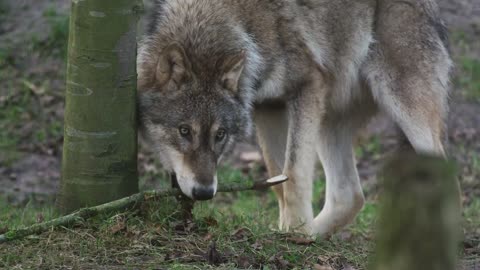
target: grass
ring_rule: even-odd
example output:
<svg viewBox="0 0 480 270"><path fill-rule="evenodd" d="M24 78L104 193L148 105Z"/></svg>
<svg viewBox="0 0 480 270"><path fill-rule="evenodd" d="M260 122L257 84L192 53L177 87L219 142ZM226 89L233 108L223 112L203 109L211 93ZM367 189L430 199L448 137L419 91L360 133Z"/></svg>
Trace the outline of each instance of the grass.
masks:
<svg viewBox="0 0 480 270"><path fill-rule="evenodd" d="M7 6L6 2L5 2L2 0L0 0L0 23L1 23L5 20L5 16L8 12L9 11L9 7Z"/></svg>
<svg viewBox="0 0 480 270"><path fill-rule="evenodd" d="M0 68L2 68L2 69L9 65L14 65L15 63L15 58L13 54L14 52L14 48L13 48L9 45L4 45L0 47Z"/></svg>
<svg viewBox="0 0 480 270"><path fill-rule="evenodd" d="M249 191L245 192L220 194L212 201L197 203L193 211L194 217L192 221L179 220L180 213L176 203L171 199L149 202L134 209L101 216L77 225L73 228L62 228L9 243L0 245L0 268L33 268L56 269L67 266L80 269L104 266L126 269L231 269L235 267L250 269L300 269L312 268L316 265L329 266L336 270L350 266L356 269L366 269L373 248L374 228L378 208L376 202L368 201L353 223L329 239L321 239L311 242L302 235L282 233L276 230L278 217L276 201L272 191ZM15 228L58 216L50 205L42 206L29 205L14 207L4 203L0 205L0 229ZM476 199L464 208L465 230L474 234L480 226L480 200ZM246 177L239 171L223 166L220 170L219 178L226 181L240 177ZM478 247L469 253L465 253L464 257L478 263ZM322 193L325 187L321 178L314 182L315 193ZM321 196L315 194L314 202L321 200ZM472 237L473 244L479 241Z"/></svg>
<svg viewBox="0 0 480 270"><path fill-rule="evenodd" d="M0 54L0 81L2 81L2 89L0 89L0 128L0 164L6 162L14 161L19 155L19 151L38 151L38 149L52 149L57 148L63 135L63 128L62 115L58 113L63 108L57 100L63 98L57 89L53 89L50 85L50 80L42 76L30 75L24 74L14 65L5 60L3 63ZM52 106L53 102L58 105ZM51 77L53 81L56 78Z"/></svg>
<svg viewBox="0 0 480 270"><path fill-rule="evenodd" d="M464 228L465 234L464 247L463 258L464 264L468 267L470 267L465 269L477 269L480 264L480 236L480 198L477 197L470 202L464 209Z"/></svg>
<svg viewBox="0 0 480 270"><path fill-rule="evenodd" d="M369 138L369 139L364 142L362 142L359 146L355 147L355 155L357 159L361 159L367 157L365 156L369 156L374 159L378 159L380 155L382 152L382 148L380 136L376 135Z"/></svg>
<svg viewBox="0 0 480 270"><path fill-rule="evenodd" d="M62 122L58 119L49 115L52 112L48 112L44 99L51 98L50 93L35 93L32 89L24 84L19 85L17 81L11 80L12 87L6 88L3 96L1 96L0 105L2 105L2 110L0 110L0 149L5 151L17 149L21 140L28 140L30 144L36 145L45 144L49 141L58 141L63 135L63 127ZM12 79L7 68L0 75L0 79Z"/></svg>
<svg viewBox="0 0 480 270"><path fill-rule="evenodd" d="M36 36L32 36L33 50L38 51L43 55L59 57L66 60L67 50L68 45L69 25L69 16L65 14L61 14L57 12L54 6L48 8L44 11L43 16L46 20L48 24L49 28L49 35L44 39L40 39Z"/></svg>
<svg viewBox="0 0 480 270"><path fill-rule="evenodd" d="M452 41L455 47L458 51L455 60L457 67L457 73L454 79L455 85L461 89L464 96L470 100L480 102L480 59L472 57L472 51L471 44L478 41L473 39L463 31L452 31Z"/></svg>
<svg viewBox="0 0 480 270"><path fill-rule="evenodd" d="M25 113L31 101L31 97L30 93L23 88L17 92L14 87L8 88L6 94L2 97L2 101L4 109L0 110L0 149L11 148L16 147L18 142L19 138L18 134L15 134L14 130L18 130L18 126L21 122L22 117L29 117ZM9 77L6 70L0 74L1 77Z"/></svg>
<svg viewBox="0 0 480 270"><path fill-rule="evenodd" d="M468 98L476 101L480 101L480 60L463 57L460 61L460 65L462 70L462 74L457 78L458 82L457 82L464 90L465 94Z"/></svg>
<svg viewBox="0 0 480 270"><path fill-rule="evenodd" d="M29 203L20 207L9 206L5 202L5 198L0 197L0 200L2 204L0 208L0 231L4 231L8 228L9 230L16 229L23 226L27 226L35 223L51 219L57 216L51 205L46 205L40 206Z"/></svg>
<svg viewBox="0 0 480 270"><path fill-rule="evenodd" d="M470 226L471 228L480 229L480 198L476 198L465 208L464 213L465 218L467 226Z"/></svg>
<svg viewBox="0 0 480 270"><path fill-rule="evenodd" d="M29 41L29 34L23 34L25 42L18 44L12 40L8 40L0 45L0 170L5 175L9 174L8 170L12 164L24 157L28 153L34 153L40 155L59 155L63 133L63 97L65 72L62 58L65 58L68 33L68 16L57 13L53 7L46 10L43 15L48 25L45 29L48 33L46 40L36 45L42 45L37 47ZM0 0L0 25L3 17L7 18L9 14L6 5Z"/></svg>
<svg viewBox="0 0 480 270"><path fill-rule="evenodd" d="M369 203L351 226L328 240L318 240L312 243L302 235L282 233L276 230L278 217L276 201L272 191L249 191L237 193L220 194L212 201L197 203L193 211L194 217L193 222L186 223L178 219L179 213L172 199L153 202L125 212L118 212L96 218L71 229L63 228L0 246L0 268L18 268L41 267L47 269L54 269L64 266L83 268L94 267L100 265L119 266L126 269L133 269L155 267L165 267L169 269L231 269L235 267L255 269L305 269L316 264L329 265L335 268L349 266L361 269L365 266L372 244L370 240L375 217L375 203ZM39 219L50 219L57 215L50 206L37 207L33 205L22 207L15 207L2 203L0 207L0 228L16 228L23 224L27 225L35 223ZM232 179L245 176L239 171L224 167L220 171L219 179ZM313 189L319 192L324 191L324 181L317 180ZM209 263L207 252L214 250L209 247L214 241L216 245L215 252ZM322 199L317 194L314 201Z"/></svg>

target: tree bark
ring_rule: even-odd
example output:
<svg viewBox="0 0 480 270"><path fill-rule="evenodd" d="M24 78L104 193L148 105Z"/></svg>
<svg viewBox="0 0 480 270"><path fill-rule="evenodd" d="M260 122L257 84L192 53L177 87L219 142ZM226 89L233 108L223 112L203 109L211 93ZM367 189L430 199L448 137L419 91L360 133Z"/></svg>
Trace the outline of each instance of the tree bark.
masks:
<svg viewBox="0 0 480 270"><path fill-rule="evenodd" d="M371 269L380 270L456 270L457 252L461 235L460 221L461 217L461 210L456 177L456 167L454 163L440 158L424 156L409 153L400 155L389 162L383 172L383 185L384 191L381 198L379 221L377 228L377 242L374 265Z"/></svg>
<svg viewBox="0 0 480 270"><path fill-rule="evenodd" d="M68 55L64 138L61 181L57 206L62 212L69 212L79 208L103 203L127 196L138 191L137 162L136 107L136 44L137 22L142 6L141 0L72 0Z"/></svg>

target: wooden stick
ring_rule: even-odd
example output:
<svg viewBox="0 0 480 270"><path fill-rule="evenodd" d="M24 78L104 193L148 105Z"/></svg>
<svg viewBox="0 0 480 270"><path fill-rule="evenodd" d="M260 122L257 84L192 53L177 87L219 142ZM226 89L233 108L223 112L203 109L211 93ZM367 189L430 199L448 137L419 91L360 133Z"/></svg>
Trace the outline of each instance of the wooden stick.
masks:
<svg viewBox="0 0 480 270"><path fill-rule="evenodd" d="M176 189L172 189L168 190L154 190L141 192L124 198L93 207L83 208L70 214L48 221L40 223L27 227L9 231L7 233L0 235L0 243L22 238L29 235L41 233L48 230L53 227L64 226L68 226L87 219L102 213L106 213L125 209L131 206L147 200L172 196L177 196L182 194L180 190ZM270 187L284 182L289 179L285 176L280 175L267 180L258 182L252 181L246 181L223 184L219 184L218 192L232 192L248 190L256 190Z"/></svg>

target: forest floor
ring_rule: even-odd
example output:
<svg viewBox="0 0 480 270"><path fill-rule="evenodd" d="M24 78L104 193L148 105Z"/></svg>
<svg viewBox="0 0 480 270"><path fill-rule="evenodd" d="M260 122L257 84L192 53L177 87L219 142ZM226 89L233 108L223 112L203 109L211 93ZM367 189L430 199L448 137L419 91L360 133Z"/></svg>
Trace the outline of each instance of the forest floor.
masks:
<svg viewBox="0 0 480 270"><path fill-rule="evenodd" d="M196 204L194 220L186 223L175 218L173 203L156 202L164 211L152 211L160 207L151 206L97 218L91 222L80 224L73 229L64 228L10 243L0 245L0 269L185 269L214 267L221 269L241 268L286 269L366 269L372 250L377 207L378 186L376 176L386 154L395 144L395 129L385 117L380 115L370 124L362 135L356 148L358 166L367 200L366 205L354 223L330 238L311 242L297 235L285 234L276 231L277 208L273 193L269 191L255 191L221 195L211 201ZM54 0L0 0L0 232L49 219L57 215L52 207L60 176L60 165L62 146L65 79L65 60L68 32L68 1ZM449 26L453 57L456 64L448 123L449 155L459 163L464 206L463 221L465 237L462 247L460 269L480 269L480 3L476 0L439 0L442 14ZM249 143L240 143L219 173L219 179L240 178L264 179L267 175L255 142L252 138ZM139 157L140 182L143 189L168 185L167 178L152 154L142 148ZM320 167L314 185L314 206L317 213L323 204L325 181Z"/></svg>

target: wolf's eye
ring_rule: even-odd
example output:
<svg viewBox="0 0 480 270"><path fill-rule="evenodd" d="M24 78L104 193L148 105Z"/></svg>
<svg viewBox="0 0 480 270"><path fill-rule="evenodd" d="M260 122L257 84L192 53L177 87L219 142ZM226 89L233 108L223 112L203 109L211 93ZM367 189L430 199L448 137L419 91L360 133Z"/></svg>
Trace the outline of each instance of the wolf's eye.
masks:
<svg viewBox="0 0 480 270"><path fill-rule="evenodd" d="M182 135L184 137L188 136L190 133L190 128L187 126L180 126L179 129L180 135Z"/></svg>
<svg viewBox="0 0 480 270"><path fill-rule="evenodd" d="M219 129L216 134L216 140L218 141L222 141L225 136L225 130L223 129Z"/></svg>

